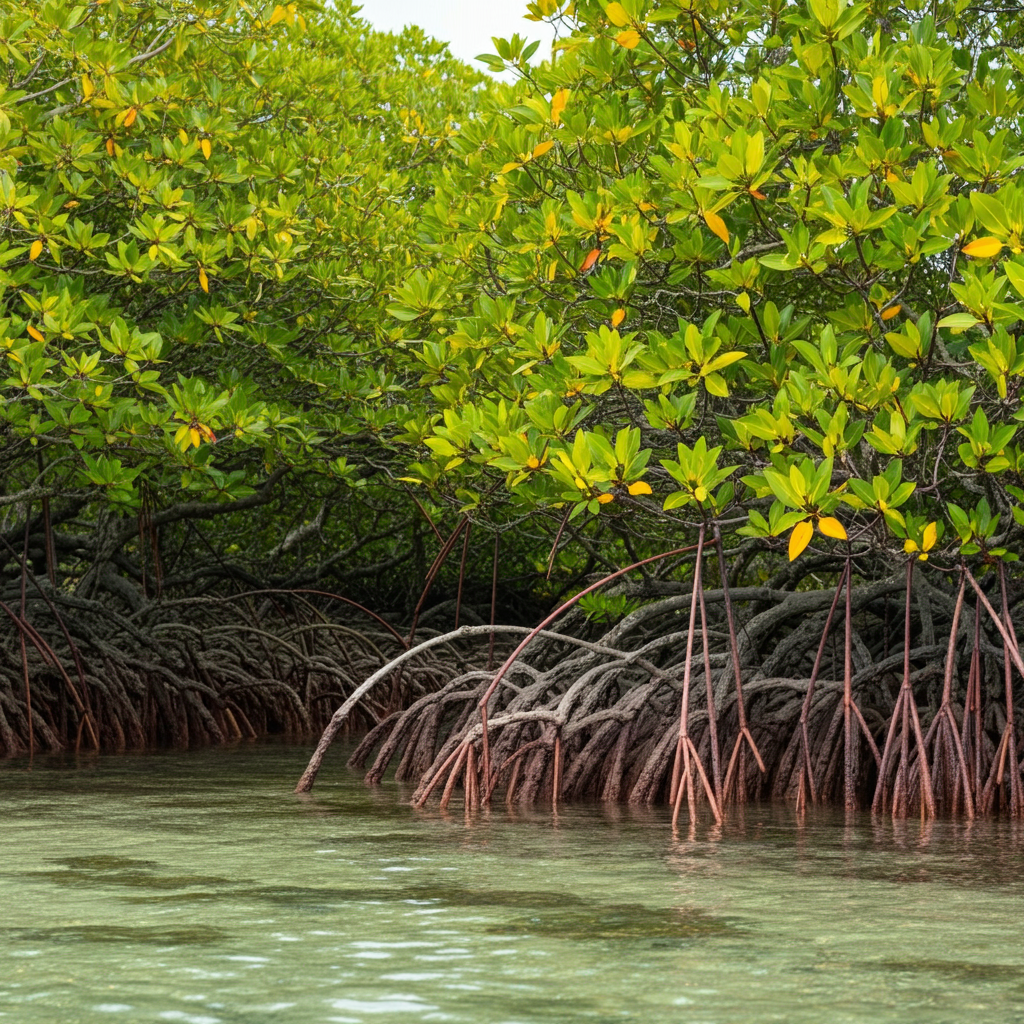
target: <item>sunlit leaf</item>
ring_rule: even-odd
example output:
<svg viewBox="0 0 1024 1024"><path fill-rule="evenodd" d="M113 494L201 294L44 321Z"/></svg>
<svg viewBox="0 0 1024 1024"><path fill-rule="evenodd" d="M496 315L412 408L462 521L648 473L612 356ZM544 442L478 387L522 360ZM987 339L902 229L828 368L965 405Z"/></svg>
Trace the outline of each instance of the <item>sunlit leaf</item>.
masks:
<svg viewBox="0 0 1024 1024"><path fill-rule="evenodd" d="M979 238L964 246L962 251L967 255L976 258L990 258L1000 253L1003 247L1003 243L996 238L991 236L987 236Z"/></svg>
<svg viewBox="0 0 1024 1024"><path fill-rule="evenodd" d="M630 19L622 4L614 0L605 7L605 13L610 23L617 27L622 27L628 24Z"/></svg>
<svg viewBox="0 0 1024 1024"><path fill-rule="evenodd" d="M813 535L813 526L810 520L806 519L795 525L789 537L788 552L789 560L793 561L803 552L808 545Z"/></svg>
<svg viewBox="0 0 1024 1024"><path fill-rule="evenodd" d="M923 551L929 551L934 547L937 541L937 522L934 521L927 524L924 529L922 537L923 543Z"/></svg>
<svg viewBox="0 0 1024 1024"><path fill-rule="evenodd" d="M848 540L848 535L843 525L836 517L821 517L818 521L818 527L821 533L831 538L841 540Z"/></svg>
<svg viewBox="0 0 1024 1024"><path fill-rule="evenodd" d="M724 243L728 244L730 239L729 231L723 219L716 213L709 211L703 211L703 217L704 221L714 234L718 236Z"/></svg>
<svg viewBox="0 0 1024 1024"><path fill-rule="evenodd" d="M551 103L551 115L553 123L557 125L561 123L561 115L565 108L570 91L564 88L560 88L554 93Z"/></svg>

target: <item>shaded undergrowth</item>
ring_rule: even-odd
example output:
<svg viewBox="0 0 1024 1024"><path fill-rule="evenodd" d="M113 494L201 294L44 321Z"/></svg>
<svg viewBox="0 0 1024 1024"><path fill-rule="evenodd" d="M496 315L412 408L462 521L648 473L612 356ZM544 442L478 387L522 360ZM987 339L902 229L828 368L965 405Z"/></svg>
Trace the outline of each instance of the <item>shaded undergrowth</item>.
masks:
<svg viewBox="0 0 1024 1024"><path fill-rule="evenodd" d="M228 598L209 596L148 603L138 614L124 614L109 603L39 591L27 594L24 613L5 603L7 629L0 650L0 756L66 749L116 751L167 746L188 747L272 735L306 738L323 728L334 708L371 672L390 661L408 642L385 624L367 626L337 614L347 606L332 596L312 591L257 591ZM427 692L436 691L459 665L459 652L450 652L441 660L424 656L359 709L348 728L361 731Z"/></svg>

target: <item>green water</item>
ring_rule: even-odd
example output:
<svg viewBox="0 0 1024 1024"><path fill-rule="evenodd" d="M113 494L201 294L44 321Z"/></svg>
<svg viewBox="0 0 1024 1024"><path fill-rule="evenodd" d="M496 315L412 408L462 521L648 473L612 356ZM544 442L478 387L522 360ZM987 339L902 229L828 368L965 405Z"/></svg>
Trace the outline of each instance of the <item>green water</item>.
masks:
<svg viewBox="0 0 1024 1024"><path fill-rule="evenodd" d="M894 824L811 813L802 825L784 808L749 808L718 833L706 824L675 837L665 812L589 807L511 815L500 809L474 819L413 810L395 785L371 792L332 754L311 799L290 793L309 752L303 747L257 746L200 752L0 764L0 1023L25 1024L400 1022L726 1024L789 1022L1024 1023L1024 830L1007 822Z"/></svg>

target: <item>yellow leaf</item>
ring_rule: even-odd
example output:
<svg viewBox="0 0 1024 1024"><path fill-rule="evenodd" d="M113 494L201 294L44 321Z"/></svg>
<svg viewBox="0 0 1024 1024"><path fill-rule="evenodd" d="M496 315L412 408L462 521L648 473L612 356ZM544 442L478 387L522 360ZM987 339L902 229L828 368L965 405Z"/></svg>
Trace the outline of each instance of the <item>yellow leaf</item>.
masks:
<svg viewBox="0 0 1024 1024"><path fill-rule="evenodd" d="M108 156L114 157L114 142L112 138L108 138L106 141L105 146Z"/></svg>
<svg viewBox="0 0 1024 1024"><path fill-rule="evenodd" d="M630 19L623 6L617 0L613 0L605 9L606 16L611 24L617 27L622 27L628 24Z"/></svg>
<svg viewBox="0 0 1024 1024"><path fill-rule="evenodd" d="M632 29L628 29L616 35L615 39L618 44L628 49L634 49L639 43L641 38L638 32Z"/></svg>
<svg viewBox="0 0 1024 1024"><path fill-rule="evenodd" d="M624 320L626 314L624 308L617 308L612 314L610 320L611 326L614 328L618 327Z"/></svg>
<svg viewBox="0 0 1024 1024"><path fill-rule="evenodd" d="M599 504L606 504L612 502L614 499L614 495L610 493L602 493L596 499Z"/></svg>
<svg viewBox="0 0 1024 1024"><path fill-rule="evenodd" d="M703 486L697 486L694 490L694 498L699 502L703 502L707 500L708 496L708 490Z"/></svg>
<svg viewBox="0 0 1024 1024"><path fill-rule="evenodd" d="M563 88L556 91L552 97L551 106L551 115L553 123L557 125L561 123L561 114L566 105L569 93L567 89Z"/></svg>
<svg viewBox="0 0 1024 1024"><path fill-rule="evenodd" d="M539 143L532 152L532 158L537 158L547 153L554 145L554 141L550 140L546 140L546 141Z"/></svg>
<svg viewBox="0 0 1024 1024"><path fill-rule="evenodd" d="M790 536L788 548L789 560L793 561L803 552L809 543L813 535L813 528L812 523L808 520L803 520L794 527Z"/></svg>
<svg viewBox="0 0 1024 1024"><path fill-rule="evenodd" d="M872 97L877 107L880 108L884 107L889 97L889 87L886 78L880 75L876 75L873 80L872 85Z"/></svg>
<svg viewBox="0 0 1024 1024"><path fill-rule="evenodd" d="M897 304L886 309L881 312L880 316L883 321L887 321L895 317L901 311L901 305Z"/></svg>
<svg viewBox="0 0 1024 1024"><path fill-rule="evenodd" d="M178 138L182 145L187 145L189 141L189 137L187 133L184 128L180 128L178 132Z"/></svg>
<svg viewBox="0 0 1024 1024"><path fill-rule="evenodd" d="M42 239L36 239L32 244L29 254L29 258L33 261L39 257L43 250L44 244Z"/></svg>
<svg viewBox="0 0 1024 1024"><path fill-rule="evenodd" d="M523 165L517 162L510 162L505 164L502 168L500 172L502 174L506 174L513 170L518 169Z"/></svg>
<svg viewBox="0 0 1024 1024"><path fill-rule="evenodd" d="M272 27L277 23L287 17L287 13L286 8L280 5L276 5L267 23L268 27Z"/></svg>
<svg viewBox="0 0 1024 1024"><path fill-rule="evenodd" d="M923 550L928 551L935 546L937 539L937 523L933 521L924 528L923 535Z"/></svg>
<svg viewBox="0 0 1024 1024"><path fill-rule="evenodd" d="M102 396L103 390L102 385L96 385L94 389L94 396L98 397Z"/></svg>
<svg viewBox="0 0 1024 1024"><path fill-rule="evenodd" d="M919 550L916 542L912 539L909 538L905 540L904 547L904 552L907 554L911 554Z"/></svg>
<svg viewBox="0 0 1024 1024"><path fill-rule="evenodd" d="M826 536L836 539L843 540L847 540L848 536L844 527L838 519L833 517L821 517L818 522L819 531Z"/></svg>
<svg viewBox="0 0 1024 1024"><path fill-rule="evenodd" d="M635 496L643 494L651 494L653 489L644 481L637 481L629 485L628 492L631 496Z"/></svg>
<svg viewBox="0 0 1024 1024"><path fill-rule="evenodd" d="M1004 244L994 237L990 236L986 236L977 239L965 246L962 251L969 256L977 258L990 258L1000 253Z"/></svg>
<svg viewBox="0 0 1024 1024"><path fill-rule="evenodd" d="M728 245L730 236L726 225L724 221L716 212L704 211L703 217L708 227L724 242Z"/></svg>
<svg viewBox="0 0 1024 1024"><path fill-rule="evenodd" d="M210 139L205 138L201 140L201 149L205 159L209 160L212 150L212 145Z"/></svg>
<svg viewBox="0 0 1024 1024"><path fill-rule="evenodd" d="M90 78L88 75L82 75L82 89L83 99L87 101L91 97L95 90Z"/></svg>
<svg viewBox="0 0 1024 1024"><path fill-rule="evenodd" d="M193 446L199 448L201 441L200 431L193 427L189 427L189 437Z"/></svg>
<svg viewBox="0 0 1024 1024"><path fill-rule="evenodd" d="M30 325L27 328L27 334L35 340L40 342L44 341L44 337L41 331Z"/></svg>
<svg viewBox="0 0 1024 1024"><path fill-rule="evenodd" d="M204 292L209 293L209 284L207 275L204 268L200 267L198 277L201 288Z"/></svg>
<svg viewBox="0 0 1024 1024"><path fill-rule="evenodd" d="M153 244L149 247L149 251L148 255L151 260L156 260L159 254L159 247L157 244Z"/></svg>
<svg viewBox="0 0 1024 1024"><path fill-rule="evenodd" d="M527 458L526 467L529 469L536 469L540 467L540 459L536 456L532 455Z"/></svg>
<svg viewBox="0 0 1024 1024"><path fill-rule="evenodd" d="M129 128L134 124L137 116L137 109L132 106L125 114L123 122L124 127Z"/></svg>

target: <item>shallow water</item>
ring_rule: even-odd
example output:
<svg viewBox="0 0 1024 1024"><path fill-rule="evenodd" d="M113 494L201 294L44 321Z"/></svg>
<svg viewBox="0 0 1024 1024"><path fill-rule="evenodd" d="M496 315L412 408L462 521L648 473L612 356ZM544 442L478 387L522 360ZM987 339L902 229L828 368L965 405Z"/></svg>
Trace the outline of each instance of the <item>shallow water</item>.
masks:
<svg viewBox="0 0 1024 1024"><path fill-rule="evenodd" d="M333 751L311 798L290 793L309 752L306 748L264 745L184 753L0 763L0 1023L47 1024L400 1022L726 1024L779 1022L1013 1024L1024 1020L1024 830L1007 822L903 824L811 812L802 825L786 808L750 807L718 831L707 822L674 838L667 813L590 806L512 815L498 809L473 819L412 809L397 785L369 791Z"/></svg>

